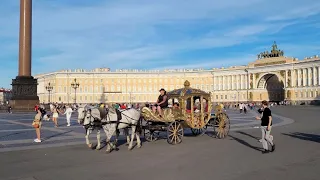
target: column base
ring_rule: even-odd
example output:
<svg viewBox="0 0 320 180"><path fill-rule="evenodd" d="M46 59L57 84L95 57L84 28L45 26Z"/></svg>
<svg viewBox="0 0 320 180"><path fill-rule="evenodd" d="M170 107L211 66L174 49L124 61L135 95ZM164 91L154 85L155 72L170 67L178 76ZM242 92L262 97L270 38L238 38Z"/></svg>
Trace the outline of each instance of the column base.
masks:
<svg viewBox="0 0 320 180"><path fill-rule="evenodd" d="M37 87L38 83L36 78L35 80L32 76L28 77L22 76L17 76L16 79L12 79L12 97L10 101L10 104L13 109L13 110L20 111L28 111L33 110L35 105L40 103L39 102L39 98L37 95Z"/></svg>

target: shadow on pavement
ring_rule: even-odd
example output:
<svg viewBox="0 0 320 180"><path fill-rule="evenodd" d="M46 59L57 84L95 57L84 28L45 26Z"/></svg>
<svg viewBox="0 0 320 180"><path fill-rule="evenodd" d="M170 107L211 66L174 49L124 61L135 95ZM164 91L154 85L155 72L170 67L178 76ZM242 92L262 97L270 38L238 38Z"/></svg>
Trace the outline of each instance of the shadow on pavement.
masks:
<svg viewBox="0 0 320 180"><path fill-rule="evenodd" d="M243 140L238 138L231 135L228 136L235 140L241 144L253 149L258 151L262 151L264 149L259 147L253 146L247 142Z"/></svg>
<svg viewBox="0 0 320 180"><path fill-rule="evenodd" d="M297 138L303 140L311 141L315 142L320 143L320 135L313 134L303 133L296 132L294 133L287 134L285 133L281 133L284 135L289 136L295 138Z"/></svg>
<svg viewBox="0 0 320 180"><path fill-rule="evenodd" d="M7 134L9 135L0 136L0 140L3 139L7 138L8 137L20 134L27 133L25 132L15 132L17 133Z"/></svg>
<svg viewBox="0 0 320 180"><path fill-rule="evenodd" d="M45 141L58 136L64 135L68 133L72 132L72 130L69 131L56 134L43 138L43 141Z"/></svg>
<svg viewBox="0 0 320 180"><path fill-rule="evenodd" d="M247 133L240 131L236 131L237 133L248 136L254 139L259 140L259 138Z"/></svg>

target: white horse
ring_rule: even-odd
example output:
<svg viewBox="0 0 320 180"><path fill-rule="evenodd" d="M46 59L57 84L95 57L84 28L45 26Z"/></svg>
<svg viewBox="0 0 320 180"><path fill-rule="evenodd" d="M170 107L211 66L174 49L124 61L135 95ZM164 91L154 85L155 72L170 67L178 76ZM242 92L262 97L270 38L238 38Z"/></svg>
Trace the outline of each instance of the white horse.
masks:
<svg viewBox="0 0 320 180"><path fill-rule="evenodd" d="M135 136L137 140L137 147L140 148L141 146L140 133L139 135L138 129L140 125L140 120L141 112L137 110L132 108L132 109L125 110L121 110L119 114L120 114L120 118L116 111L112 109L109 109L109 111L106 115L105 119L106 121L105 125L103 125L103 128L107 136L107 138L106 142L108 143L106 152L111 152L113 149L110 144L110 140L116 131L116 130L121 129L126 129L130 127L131 127L131 135L130 142L128 148L130 151L133 147L133 143Z"/></svg>
<svg viewBox="0 0 320 180"><path fill-rule="evenodd" d="M94 130L97 130L97 144L96 149L99 150L101 149L101 134L100 134L102 127L102 121L106 114L106 112L103 113L103 110L92 107L86 105L78 108L78 123L83 125L84 129L85 127L86 133L85 137L86 139L86 143L89 148L92 148L92 143L90 143L90 136ZM130 141L128 129L124 129L124 132L127 138L127 144L128 146ZM115 146L115 149L118 139L119 134L117 131L115 142L113 146Z"/></svg>
<svg viewBox="0 0 320 180"><path fill-rule="evenodd" d="M78 123L83 125L86 130L86 143L91 149L92 145L89 140L89 137L93 130L97 129L97 145L96 149L101 149L100 131L102 127L106 134L107 140L106 138L107 146L107 152L111 152L112 150L118 148L116 147L117 143L119 134L117 129L124 129L124 132L127 138L127 144L129 145L129 149L132 149L132 144L133 139L130 140L128 128L131 124L133 132L132 136L133 138L139 121L140 116L140 112L136 111L129 110L125 110L129 112L123 114L124 116L117 122L118 117L116 113L111 111L107 113L102 113L101 110L95 108L91 108L86 107L79 107L78 112ZM110 140L116 131L116 136L115 143L111 145ZM141 147L141 143L139 135L137 137L138 147ZM132 112L136 112L133 115ZM139 119L136 121L134 120Z"/></svg>

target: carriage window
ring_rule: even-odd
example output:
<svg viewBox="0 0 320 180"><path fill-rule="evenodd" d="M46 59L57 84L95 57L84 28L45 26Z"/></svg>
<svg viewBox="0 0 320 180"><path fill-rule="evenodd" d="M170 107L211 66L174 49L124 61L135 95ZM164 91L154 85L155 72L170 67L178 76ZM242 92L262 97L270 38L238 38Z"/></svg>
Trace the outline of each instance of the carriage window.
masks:
<svg viewBox="0 0 320 180"><path fill-rule="evenodd" d="M186 101L186 108L187 110L191 110L191 98L188 98Z"/></svg>

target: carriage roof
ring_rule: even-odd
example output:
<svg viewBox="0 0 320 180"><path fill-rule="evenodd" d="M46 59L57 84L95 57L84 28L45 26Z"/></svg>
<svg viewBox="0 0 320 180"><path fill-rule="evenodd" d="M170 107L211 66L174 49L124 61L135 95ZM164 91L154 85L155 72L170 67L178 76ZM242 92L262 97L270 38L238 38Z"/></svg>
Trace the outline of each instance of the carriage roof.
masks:
<svg viewBox="0 0 320 180"><path fill-rule="evenodd" d="M197 96L210 97L211 94L206 92L199 89L195 89L190 87L190 83L187 79L184 83L184 88L176 89L169 92L167 92L167 94L169 97L170 98L178 97L182 97Z"/></svg>

